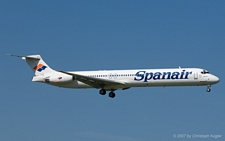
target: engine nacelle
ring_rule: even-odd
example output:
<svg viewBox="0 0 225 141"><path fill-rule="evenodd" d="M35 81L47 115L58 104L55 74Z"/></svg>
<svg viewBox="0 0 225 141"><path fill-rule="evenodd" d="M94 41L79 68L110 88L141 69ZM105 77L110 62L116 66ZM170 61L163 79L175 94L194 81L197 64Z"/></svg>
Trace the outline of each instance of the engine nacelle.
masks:
<svg viewBox="0 0 225 141"><path fill-rule="evenodd" d="M61 75L57 76L59 75L55 76L50 76L46 78L45 77L45 82L48 83L63 83L70 82L74 80L74 77L72 76L67 75L59 76Z"/></svg>

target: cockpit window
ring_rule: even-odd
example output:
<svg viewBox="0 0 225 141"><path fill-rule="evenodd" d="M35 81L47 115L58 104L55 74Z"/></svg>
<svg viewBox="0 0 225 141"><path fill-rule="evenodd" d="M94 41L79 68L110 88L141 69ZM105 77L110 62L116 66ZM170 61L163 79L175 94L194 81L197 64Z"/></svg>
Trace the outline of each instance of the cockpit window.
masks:
<svg viewBox="0 0 225 141"><path fill-rule="evenodd" d="M204 74L208 74L210 73L206 70L204 70L200 73Z"/></svg>

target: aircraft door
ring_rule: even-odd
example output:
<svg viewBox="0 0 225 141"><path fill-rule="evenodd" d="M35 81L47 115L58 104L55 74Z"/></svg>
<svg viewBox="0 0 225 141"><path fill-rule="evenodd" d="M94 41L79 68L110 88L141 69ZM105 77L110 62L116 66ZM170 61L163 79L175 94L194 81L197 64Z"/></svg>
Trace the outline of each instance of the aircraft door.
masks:
<svg viewBox="0 0 225 141"><path fill-rule="evenodd" d="M198 73L196 72L194 72L194 79L198 79Z"/></svg>

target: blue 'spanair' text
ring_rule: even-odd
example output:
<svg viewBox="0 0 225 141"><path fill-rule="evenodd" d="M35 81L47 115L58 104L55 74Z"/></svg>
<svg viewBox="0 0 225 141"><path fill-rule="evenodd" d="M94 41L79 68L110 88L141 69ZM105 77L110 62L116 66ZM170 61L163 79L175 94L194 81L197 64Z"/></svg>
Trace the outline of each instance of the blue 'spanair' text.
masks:
<svg viewBox="0 0 225 141"><path fill-rule="evenodd" d="M134 80L137 81L141 81L143 80L144 82L148 82L148 80L157 80L172 79L188 79L188 77L191 73L192 75L192 72L187 72L184 70L180 72L175 71L177 72L152 72L140 71L136 73L136 77L134 77Z"/></svg>

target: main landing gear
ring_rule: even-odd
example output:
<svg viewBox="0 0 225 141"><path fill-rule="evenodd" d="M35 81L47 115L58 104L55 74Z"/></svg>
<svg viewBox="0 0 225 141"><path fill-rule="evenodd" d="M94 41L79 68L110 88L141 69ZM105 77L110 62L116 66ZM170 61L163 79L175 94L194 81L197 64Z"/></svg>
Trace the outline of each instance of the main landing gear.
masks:
<svg viewBox="0 0 225 141"><path fill-rule="evenodd" d="M98 92L102 95L105 95L106 94L106 90L104 89L102 89ZM114 98L115 96L115 94L112 90L109 94L110 99L111 98Z"/></svg>
<svg viewBox="0 0 225 141"><path fill-rule="evenodd" d="M105 89L102 89L98 92L102 95L105 95L106 94L106 90Z"/></svg>
<svg viewBox="0 0 225 141"><path fill-rule="evenodd" d="M115 94L112 90L109 94L109 97L114 98L115 96Z"/></svg>
<svg viewBox="0 0 225 141"><path fill-rule="evenodd" d="M207 88L207 90L205 91L209 92L212 90L210 88L211 86L212 85L208 85Z"/></svg>

